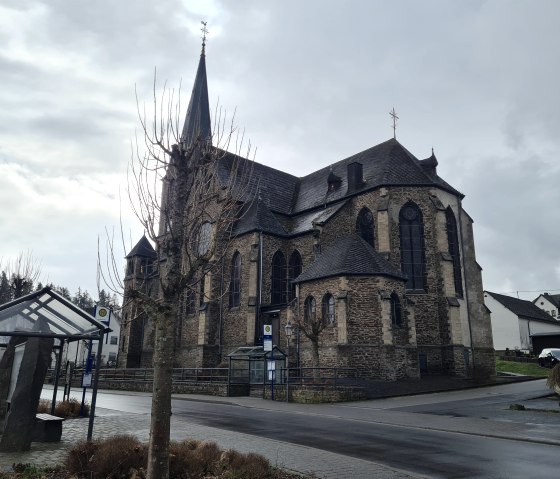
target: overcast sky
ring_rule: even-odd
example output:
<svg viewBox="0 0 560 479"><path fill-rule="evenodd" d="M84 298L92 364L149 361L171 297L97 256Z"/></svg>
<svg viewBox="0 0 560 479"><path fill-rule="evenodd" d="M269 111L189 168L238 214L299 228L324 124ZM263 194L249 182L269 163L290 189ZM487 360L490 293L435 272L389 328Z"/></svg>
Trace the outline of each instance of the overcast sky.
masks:
<svg viewBox="0 0 560 479"><path fill-rule="evenodd" d="M27 249L41 261L43 278L74 291L80 286L96 296L97 241L107 228L119 230L119 209L123 210L127 240L135 243L143 233L126 208L126 169L130 156L130 145L138 127L134 89L136 84L141 100L150 101L154 67L160 79L177 88L182 80L182 106L185 111L200 53L200 20L208 20L207 66L211 104L236 112L237 122L258 149L256 160L299 177L391 138L392 134L390 111L394 106L399 117L397 139L418 158L429 157L433 146L439 162L438 174L466 195L463 205L473 219L478 262L483 268L484 288L496 292L526 291L519 296L531 300L541 291L560 292L560 28L560 1L383 1L281 0L271 1L87 0L1 0L0 7L0 257L5 261Z"/></svg>

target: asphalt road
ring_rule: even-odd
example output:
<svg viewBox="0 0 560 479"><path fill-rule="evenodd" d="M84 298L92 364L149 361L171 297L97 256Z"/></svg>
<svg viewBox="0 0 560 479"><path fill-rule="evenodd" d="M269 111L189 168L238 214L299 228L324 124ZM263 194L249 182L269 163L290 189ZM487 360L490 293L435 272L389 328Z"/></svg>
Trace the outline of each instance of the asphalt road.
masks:
<svg viewBox="0 0 560 479"><path fill-rule="evenodd" d="M525 417L508 415L507 407L508 403L525 401L546 391L542 382L528 383L465 391L372 401L333 406L286 405L282 410L267 409L261 401L238 405L214 398L191 400L187 396L173 401L173 421L182 421L279 440L329 451L432 477L451 478L551 478L560 476L560 447L512 439L498 439L486 436L489 431L480 430L480 435L447 432L429 429L433 416L457 416L487 417L504 421L523 421ZM136 393L130 395L101 392L98 397L98 407L138 413L150 413L150 396ZM416 413L425 427L382 424L368 416L358 414L359 409L379 411ZM560 415L540 415L543 425L553 420L560 422Z"/></svg>

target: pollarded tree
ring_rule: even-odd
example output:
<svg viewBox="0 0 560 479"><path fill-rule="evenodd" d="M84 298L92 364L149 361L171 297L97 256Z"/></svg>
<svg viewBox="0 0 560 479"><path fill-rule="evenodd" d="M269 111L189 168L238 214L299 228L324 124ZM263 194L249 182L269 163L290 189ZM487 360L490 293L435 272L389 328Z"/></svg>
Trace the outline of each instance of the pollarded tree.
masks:
<svg viewBox="0 0 560 479"><path fill-rule="evenodd" d="M155 333L153 363L154 373L147 477L151 479L166 479L169 474L169 451L172 375L175 353L174 342L182 297L200 289L200 284L213 269L218 268L230 242L233 224L240 216L240 205L246 200L252 166L251 162L227 151L231 146L239 153L243 145L243 139L217 110L212 134L207 88L204 43L196 78L184 125L180 128L178 107L173 91L166 90L158 97L154 81L154 107L149 122L143 108L138 109L144 144L141 148L137 143L129 168L129 197L131 205L147 236L156 246L156 258L146 268L152 281L157 283L157 288L148 288L142 281L126 284L126 299L133 302L137 312L152 320ZM114 261L104 273L105 283L115 290L118 267ZM250 144L244 153L246 157L250 154ZM113 250L111 240L108 249Z"/></svg>

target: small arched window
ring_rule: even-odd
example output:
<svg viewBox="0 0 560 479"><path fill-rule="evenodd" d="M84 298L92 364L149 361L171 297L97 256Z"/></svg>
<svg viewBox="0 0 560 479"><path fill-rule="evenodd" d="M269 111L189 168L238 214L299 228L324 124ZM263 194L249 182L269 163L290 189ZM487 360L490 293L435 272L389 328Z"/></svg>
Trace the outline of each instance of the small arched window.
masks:
<svg viewBox="0 0 560 479"><path fill-rule="evenodd" d="M230 280L229 303L230 308L239 307L240 303L241 281L241 257L240 253L236 251L233 256L231 263Z"/></svg>
<svg viewBox="0 0 560 479"><path fill-rule="evenodd" d="M292 301L295 297L295 293L296 285L292 282L302 273L302 261L300 253L296 250L294 250L290 257L289 261L288 276L288 301Z"/></svg>
<svg viewBox="0 0 560 479"><path fill-rule="evenodd" d="M324 295L322 302L322 318L325 325L329 326L335 324L335 301L333 295L328 293Z"/></svg>
<svg viewBox="0 0 560 479"><path fill-rule="evenodd" d="M271 282L271 304L282 304L286 302L287 283L286 276L286 260L284 255L281 251L277 251L274 255L272 259Z"/></svg>
<svg viewBox="0 0 560 479"><path fill-rule="evenodd" d="M400 327L403 325L402 316L401 304L398 295L394 292L390 295L391 313L391 322L393 327Z"/></svg>
<svg viewBox="0 0 560 479"><path fill-rule="evenodd" d="M448 250L453 262L454 282L456 295L459 297L463 297L463 292L461 268L460 252L459 245L457 227L455 216L451 208L449 206L446 210L446 222L448 242Z"/></svg>
<svg viewBox="0 0 560 479"><path fill-rule="evenodd" d="M367 207L363 207L360 211L357 218L356 227L356 232L369 244L373 247L375 247L374 232L374 227L373 214Z"/></svg>
<svg viewBox="0 0 560 479"><path fill-rule="evenodd" d="M401 250L401 265L403 273L408 277L406 285L406 290L421 291L425 291L425 264L424 241L424 231L422 214L418 206L414 202L409 202L402 207L399 216L399 223Z"/></svg>
<svg viewBox="0 0 560 479"><path fill-rule="evenodd" d="M308 296L305 301L304 306L304 319L306 323L310 323L314 321L316 317L316 302L314 297L312 296Z"/></svg>

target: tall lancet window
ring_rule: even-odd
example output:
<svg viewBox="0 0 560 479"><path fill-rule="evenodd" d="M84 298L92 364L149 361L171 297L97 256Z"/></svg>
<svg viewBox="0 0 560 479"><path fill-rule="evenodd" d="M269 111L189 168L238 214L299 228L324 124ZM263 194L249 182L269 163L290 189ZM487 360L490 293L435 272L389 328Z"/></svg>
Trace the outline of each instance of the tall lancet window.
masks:
<svg viewBox="0 0 560 479"><path fill-rule="evenodd" d="M456 295L459 297L463 297L463 290L461 268L461 262L456 219L452 210L449 206L446 210L446 220L448 243L448 250L453 262L454 282Z"/></svg>
<svg viewBox="0 0 560 479"><path fill-rule="evenodd" d="M373 247L375 248L374 239L374 229L373 214L367 207L363 207L360 211L357 218L356 228L356 232L367 242Z"/></svg>
<svg viewBox="0 0 560 479"><path fill-rule="evenodd" d="M288 301L295 299L295 295L296 285L292 282L302 273L302 261L300 253L295 249L290 256L289 262L288 277Z"/></svg>
<svg viewBox="0 0 560 479"><path fill-rule="evenodd" d="M286 260L284 255L281 251L277 251L272 258L271 279L271 304L282 304L286 302L287 283L286 266Z"/></svg>
<svg viewBox="0 0 560 479"><path fill-rule="evenodd" d="M229 304L230 308L239 307L240 303L241 281L241 257L240 253L236 251L232 258L231 265L230 287L229 300Z"/></svg>
<svg viewBox="0 0 560 479"><path fill-rule="evenodd" d="M417 205L411 201L404 205L400 212L399 217L400 240L401 246L401 265L403 273L408 277L406 285L406 290L417 291L425 291L426 286L425 263L424 240L424 230L422 213Z"/></svg>

